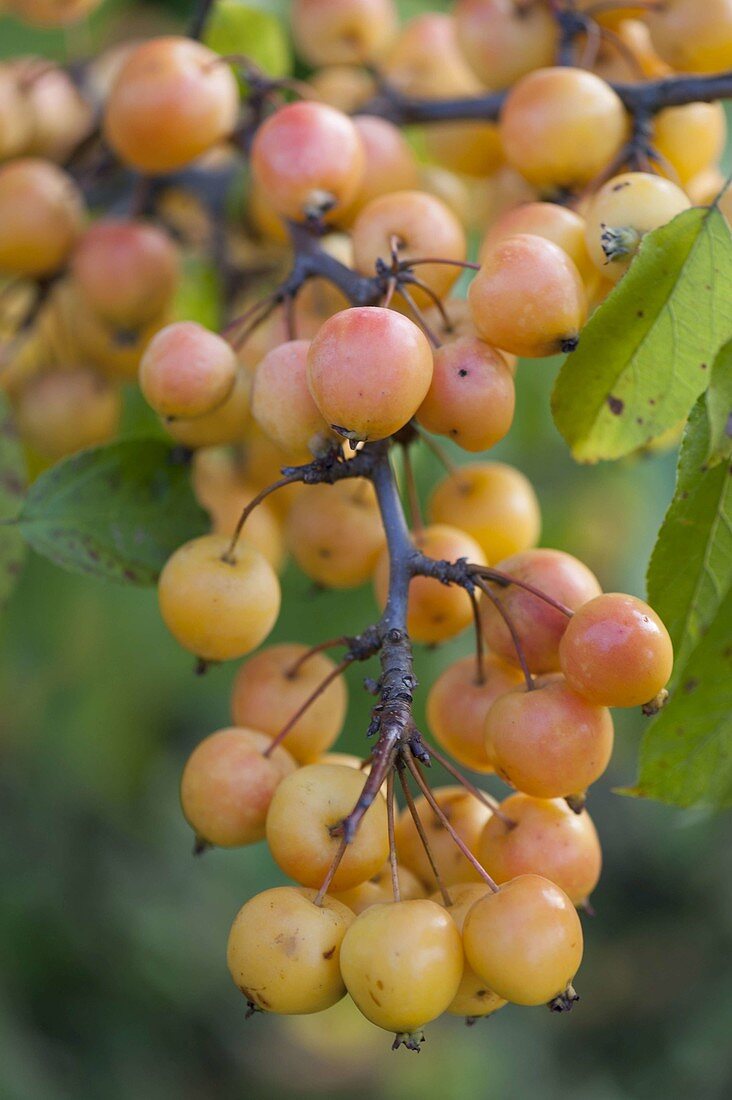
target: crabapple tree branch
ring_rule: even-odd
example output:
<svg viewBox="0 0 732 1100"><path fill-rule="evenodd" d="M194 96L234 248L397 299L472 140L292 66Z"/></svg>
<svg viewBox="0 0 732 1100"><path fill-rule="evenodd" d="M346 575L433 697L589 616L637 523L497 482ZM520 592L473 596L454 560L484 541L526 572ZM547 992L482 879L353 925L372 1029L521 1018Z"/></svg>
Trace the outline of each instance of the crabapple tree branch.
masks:
<svg viewBox="0 0 732 1100"><path fill-rule="evenodd" d="M496 121L508 94L506 91L488 93L481 96L468 96L440 99L423 99L406 96L393 89L383 86L378 95L359 109L360 113L376 114L398 125L451 121ZM708 102L732 98L732 70L717 74L672 76L640 83L611 83L612 87L630 113L650 116L668 107L680 106L695 102Z"/></svg>

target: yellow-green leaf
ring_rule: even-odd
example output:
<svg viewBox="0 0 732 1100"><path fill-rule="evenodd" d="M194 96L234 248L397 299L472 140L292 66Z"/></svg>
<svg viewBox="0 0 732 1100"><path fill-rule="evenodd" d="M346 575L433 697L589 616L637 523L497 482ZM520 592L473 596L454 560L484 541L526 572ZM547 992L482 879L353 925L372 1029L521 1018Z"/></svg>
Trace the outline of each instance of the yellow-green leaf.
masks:
<svg viewBox="0 0 732 1100"><path fill-rule="evenodd" d="M282 24L274 14L231 0L217 0L206 23L203 39L206 45L221 55L243 55L255 63L268 75L274 77L285 76L291 72L291 52Z"/></svg>
<svg viewBox="0 0 732 1100"><path fill-rule="evenodd" d="M706 407L709 424L710 436L707 460L710 465L732 458L732 340L720 350L713 367L709 388L706 395Z"/></svg>
<svg viewBox="0 0 732 1100"><path fill-rule="evenodd" d="M720 347L732 338L732 236L724 216L716 209L695 208L683 213L667 225L647 235L629 271L584 328L577 351L568 356L557 379L552 401L555 422L578 460L586 462L618 458L651 441L684 418L708 384L713 363Z"/></svg>
<svg viewBox="0 0 732 1100"><path fill-rule="evenodd" d="M684 807L699 805L719 808L732 806L732 642L730 638L730 624L732 620L732 590L719 608L715 618L684 666L670 701L646 732L641 748L639 779L634 787L621 793L654 799Z"/></svg>
<svg viewBox="0 0 732 1100"><path fill-rule="evenodd" d="M709 427L703 396L693 411L684 438L680 455L675 495L662 525L649 567L647 582L649 601L668 627L674 646L676 667L674 682L682 675L687 656L700 642L732 586L732 476L726 463L711 467L706 462L709 445Z"/></svg>

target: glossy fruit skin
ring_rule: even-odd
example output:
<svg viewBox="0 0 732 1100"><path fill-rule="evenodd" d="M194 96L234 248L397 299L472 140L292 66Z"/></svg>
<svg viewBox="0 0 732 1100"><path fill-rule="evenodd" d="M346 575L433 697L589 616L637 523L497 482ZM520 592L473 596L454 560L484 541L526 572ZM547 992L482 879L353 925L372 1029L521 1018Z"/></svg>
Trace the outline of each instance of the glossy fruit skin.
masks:
<svg viewBox="0 0 732 1100"><path fill-rule="evenodd" d="M516 824L510 828L500 816L494 814L487 823L477 846L478 859L499 885L522 874L541 874L563 890L576 906L586 901L599 880L602 862L600 843L593 822L585 809L577 815L563 799L541 800L518 791L501 802L500 812Z"/></svg>
<svg viewBox="0 0 732 1100"><path fill-rule="evenodd" d="M529 234L518 234L501 241L489 252L469 288L468 299L478 335L494 346L521 357L540 358L571 349L577 338L587 316L588 306L585 288L576 266L566 253L547 239Z"/></svg>
<svg viewBox="0 0 732 1100"><path fill-rule="evenodd" d="M562 678L549 678L533 690L517 689L498 698L489 711L485 726L486 748L497 774L517 789L538 798L559 798L582 792L603 774L610 760L613 744L613 722L607 708L590 703L570 688Z"/></svg>
<svg viewBox="0 0 732 1100"><path fill-rule="evenodd" d="M88 306L107 323L121 327L137 327L152 321L169 305L178 284L180 271L178 250L169 235L155 226L131 219L105 218L98 221L85 231L75 248L71 261L72 276Z"/></svg>
<svg viewBox="0 0 732 1100"><path fill-rule="evenodd" d="M238 86L232 71L211 49L191 39L170 36L148 40L137 46L124 61L113 83L104 111L104 133L111 146L123 161L139 171L151 174L165 173L182 168L231 134L235 126L239 104Z"/></svg>
<svg viewBox="0 0 732 1100"><path fill-rule="evenodd" d="M586 212L586 236L588 249L594 264L605 277L617 282L627 270L637 250L641 237L647 232L664 224L691 206L690 201L682 189L669 180L649 173L635 172L612 177L593 197ZM623 239L617 242L618 253L614 255L610 252L611 244L607 241L608 233L624 236L629 233L628 251L625 255Z"/></svg>
<svg viewBox="0 0 732 1100"><path fill-rule="evenodd" d="M656 50L676 71L685 72L713 73L728 69L732 63L732 3L728 0L706 0L702 5L695 0L669 0L659 10L646 13L646 18Z"/></svg>
<svg viewBox="0 0 732 1100"><path fill-rule="evenodd" d="M427 898L372 906L354 920L344 938L341 950L341 972L349 993L364 1016L379 1027L399 1033L413 1032L445 1011L457 991L463 971L463 952L459 933L453 920L441 906Z"/></svg>
<svg viewBox="0 0 732 1100"><path fill-rule="evenodd" d="M297 51L309 64L315 66L369 64L382 55L396 33L397 17L392 0L294 0L290 14L290 24Z"/></svg>
<svg viewBox="0 0 732 1100"><path fill-rule="evenodd" d="M17 81L17 92L21 102L15 106L21 117L15 124L24 127L30 122L31 133L12 152L29 154L51 160L59 164L65 163L77 145L89 135L93 127L93 111L85 96L79 89L69 73L59 67L51 67L47 59L39 56L26 56L9 61L3 76L13 74ZM5 137L7 133L3 107L7 103L3 80L0 76L0 156L4 159L8 152Z"/></svg>
<svg viewBox="0 0 732 1100"><path fill-rule="evenodd" d="M34 112L20 88L16 72L9 66L4 66L0 71L0 158L4 161L27 152L31 141L34 128Z"/></svg>
<svg viewBox="0 0 732 1100"><path fill-rule="evenodd" d="M394 900L390 865L386 865L379 874L350 889L333 895L344 904L348 906L354 914L358 915L374 904L389 903ZM398 878L401 900L412 900L426 897L425 888L417 876L405 866L398 866Z"/></svg>
<svg viewBox="0 0 732 1100"><path fill-rule="evenodd" d="M568 616L537 596L516 584L505 587L494 586L493 591L516 629L529 669L536 674L559 670L559 644L570 620ZM528 550L499 562L496 568L508 576L529 584L574 611L601 593L600 584L592 572L578 559L562 551L541 548ZM481 597L481 610L483 634L489 649L502 659L517 666L519 661L513 639L503 618L490 599Z"/></svg>
<svg viewBox="0 0 732 1100"><path fill-rule="evenodd" d="M335 666L325 654L313 654L292 673L292 667L309 651L304 644L279 644L264 648L241 665L234 681L231 703L233 720L239 725L247 725L275 737ZM347 690L343 677L338 676L308 708L284 739L283 745L300 764L313 762L333 744L342 728L347 706Z"/></svg>
<svg viewBox="0 0 732 1100"><path fill-rule="evenodd" d="M465 959L462 979L455 997L446 1010L451 1015L470 1017L484 1017L504 1006L507 1002L493 993ZM461 935L467 914L474 904L485 896L488 891L486 883L477 883L452 884L449 892L452 904L446 907L440 893L432 894L432 900L443 905L454 921Z"/></svg>
<svg viewBox="0 0 732 1100"><path fill-rule="evenodd" d="M551 65L557 49L557 29L553 17L543 4L535 4L520 11L513 0L458 0L454 7L454 13L458 42L472 68L488 88L499 89L509 87L526 74L536 69Z"/></svg>
<svg viewBox="0 0 732 1100"><path fill-rule="evenodd" d="M296 763L284 748L277 746L267 758L264 754L271 744L271 738L252 728L230 727L215 732L198 744L186 762L181 779L180 797L184 816L199 839L219 847L235 847L253 843L264 838L266 813L275 790L284 777L295 770Z"/></svg>
<svg viewBox="0 0 732 1100"><path fill-rule="evenodd" d="M313 89L318 100L350 115L363 106L373 97L376 91L375 81L369 73L355 65L329 65L313 73L308 82Z"/></svg>
<svg viewBox="0 0 732 1100"><path fill-rule="evenodd" d="M504 438L512 424L515 405L515 389L512 372L502 354L483 341L472 337L463 337L443 345L434 352L434 365L431 385L416 415L418 421L430 431L447 436L471 453L486 450Z"/></svg>
<svg viewBox="0 0 732 1100"><path fill-rule="evenodd" d="M425 143L430 158L447 170L462 176L466 176L483 181L500 167L505 162L497 124L492 122L458 122L433 123L425 130Z"/></svg>
<svg viewBox="0 0 732 1100"><path fill-rule="evenodd" d="M65 263L82 229L84 205L81 193L70 176L51 162L36 158L21 158L0 166L0 273L36 277L52 274Z"/></svg>
<svg viewBox="0 0 732 1100"><path fill-rule="evenodd" d="M484 682L478 683L475 656L467 656L446 667L434 682L427 696L426 707L429 730L437 742L459 763L475 771L486 773L494 771L486 752L484 734L485 721L488 711L497 697L520 684L524 678L520 671L489 654L484 659Z"/></svg>
<svg viewBox="0 0 732 1100"><path fill-rule="evenodd" d="M585 698L598 705L630 707L639 706L654 699L669 680L673 667L673 646L666 627L656 613L647 604L633 596L619 593L607 593L592 600L580 609L570 623L560 645L561 667L571 687Z"/></svg>
<svg viewBox="0 0 732 1100"><path fill-rule="evenodd" d="M499 126L507 161L530 182L544 189L568 188L577 189L594 180L619 152L627 135L628 124L622 102L610 86L590 72L567 67L539 69L528 74L510 90L502 111Z"/></svg>
<svg viewBox="0 0 732 1100"><path fill-rule="evenodd" d="M416 411L426 395L432 378L433 364L430 346L422 331L410 320L391 310L378 307L354 307L336 314L324 323L311 344L307 362L307 378L310 391L326 423L340 434L352 439L373 440L386 438L403 427Z"/></svg>
<svg viewBox="0 0 732 1100"><path fill-rule="evenodd" d="M497 995L512 1003L530 1005L547 1003L565 991L579 968L583 952L583 935L579 918L570 900L557 886L538 875L522 875L502 885L497 893L490 893L476 903L465 917L463 941L467 961Z"/></svg>
<svg viewBox="0 0 732 1100"><path fill-rule="evenodd" d="M681 184L685 187L698 175L717 163L723 154L727 135L726 115L722 104L697 102L663 110L655 115L653 123L653 146L670 164L677 174Z"/></svg>
<svg viewBox="0 0 732 1100"><path fill-rule="evenodd" d="M444 641L458 634L473 621L472 608L468 594L459 587L443 585L438 579L417 576L410 582L407 617L407 630L414 641L430 644ZM486 564L481 549L473 538L462 530L443 524L431 524L414 537L415 546L430 557L452 561L465 557L473 564ZM385 550L378 561L374 575L374 587L380 606L385 606L388 589L389 573L388 555Z"/></svg>
<svg viewBox="0 0 732 1100"><path fill-rule="evenodd" d="M269 562L251 545L243 541L237 545L233 563L222 559L228 553L230 538L218 535L206 535L184 544L168 560L161 573L158 585L158 598L163 621L179 643L202 660L221 661L243 656L258 646L272 629L279 613L281 596L279 582Z"/></svg>
<svg viewBox="0 0 732 1100"><path fill-rule="evenodd" d="M382 71L391 85L405 96L417 98L435 99L464 95L479 94L482 84L471 70L457 41L455 19L446 12L425 11L407 20L401 27L397 38L383 62Z"/></svg>
<svg viewBox="0 0 732 1100"><path fill-rule="evenodd" d="M81 359L92 364L107 377L117 381L137 381L140 362L145 349L155 334L171 320L169 309L165 310L150 321L140 326L119 327L105 321L89 307L75 280L61 280L56 287L54 296L60 317L70 330L72 338Z"/></svg>
<svg viewBox="0 0 732 1100"><path fill-rule="evenodd" d="M141 360L139 372L140 388L147 401L160 416L172 418L192 418L206 414L221 406L232 393L237 376L237 361L232 347L219 335L192 321L178 321L160 330L147 346Z"/></svg>
<svg viewBox="0 0 732 1100"><path fill-rule="evenodd" d="M285 453L299 455L319 436L325 437L329 430L310 393L307 383L306 365L310 342L306 340L294 340L282 344L268 352L256 368L251 393L252 415L262 429Z"/></svg>
<svg viewBox="0 0 732 1100"><path fill-rule="evenodd" d="M340 837L330 835L330 829L339 825L355 806L364 786L364 777L352 768L329 764L310 764L301 768L280 785L272 800L267 818L266 835L273 858L287 875L304 885L318 888L322 883L340 844ZM330 889L337 892L357 885L379 872L388 857L387 813L385 799L377 797L362 819L355 837L349 845L333 878Z"/></svg>
<svg viewBox="0 0 732 1100"><path fill-rule="evenodd" d="M555 203L543 202L527 202L508 209L488 230L480 249L480 258L488 256L494 247L505 238L519 234L529 234L547 239L562 249L574 263L586 285L590 282L594 284L595 270L587 250L584 218L573 210Z"/></svg>
<svg viewBox="0 0 732 1100"><path fill-rule="evenodd" d="M311 486L294 501L285 521L285 536L288 547L299 567L314 582L330 589L348 589L360 586L370 579L385 544L385 536L372 486L361 479L339 481L332 486L323 484Z"/></svg>
<svg viewBox="0 0 732 1100"><path fill-rule="evenodd" d="M361 139L364 150L364 163L363 172L357 193L340 215L338 220L347 224L353 220L361 210L374 200L393 191L412 190L419 186L418 164L414 152L399 128L387 120L371 115L359 115L353 118L353 123Z"/></svg>
<svg viewBox="0 0 732 1100"><path fill-rule="evenodd" d="M361 210L352 227L352 236L355 265L362 274L372 275L375 271L378 259L390 264L392 238L396 236L398 243L398 256L400 260L424 258L435 256L445 259L464 261L467 249L465 233L454 213L439 199L422 191L394 191L373 200ZM459 277L460 267L449 264L424 264L415 269L418 277L440 296L444 296ZM418 287L411 287L410 291L418 304L433 305L432 299Z"/></svg>
<svg viewBox="0 0 732 1100"><path fill-rule="evenodd" d="M182 418L165 421L164 426L167 432L179 443L192 449L242 442L246 436L249 428L250 414L250 396L251 384L250 377L244 369L239 367L236 373L233 387L228 397L218 406L208 413L192 418Z"/></svg>
<svg viewBox="0 0 732 1100"><path fill-rule="evenodd" d="M300 220L311 210L333 211L334 215L355 197L363 175L365 155L362 142L353 122L343 113L327 105L310 101L302 101L282 107L258 128L251 150L251 168L255 179L275 211L283 217Z"/></svg>
<svg viewBox="0 0 732 1100"><path fill-rule="evenodd" d="M495 462L483 462L461 465L457 474L450 474L436 485L429 500L428 513L432 522L453 525L467 532L478 542L489 564L494 564L510 555L530 548L538 541L541 527L541 517L538 499L530 482L520 471L506 464Z"/></svg>
<svg viewBox="0 0 732 1100"><path fill-rule="evenodd" d="M345 986L340 973L340 948L346 931L354 919L351 910L326 894L321 905L313 904L317 891L300 887L285 886L267 890L254 896L239 911L230 931L227 949L227 964L234 982L248 1000L264 1011L286 1014L301 1014L319 1012L333 1005L345 995Z"/></svg>
<svg viewBox="0 0 732 1100"><path fill-rule="evenodd" d="M479 874L460 850L425 798L421 796L415 800L415 805L443 882L448 886L457 883L480 881ZM481 834L491 816L491 811L486 805L461 786L433 787L434 798L457 833L471 852L477 845ZM435 890L437 882L408 807L404 808L396 822L395 837L399 861L415 873L428 889Z"/></svg>
<svg viewBox="0 0 732 1100"><path fill-rule="evenodd" d="M32 378L21 388L14 401L14 414L18 432L25 443L43 457L56 460L85 448L110 441L118 431L122 413L122 399L119 387L114 386L96 372L88 368L71 368L49 371Z"/></svg>
<svg viewBox="0 0 732 1100"><path fill-rule="evenodd" d="M192 486L197 500L209 514L213 533L232 536L244 508L256 494L257 489L245 480L239 467L233 460L229 452L222 448L202 448L194 454L192 462ZM280 571L284 556L284 546L280 523L275 513L265 499L249 515L241 536L245 541L250 542L264 555L276 571Z"/></svg>

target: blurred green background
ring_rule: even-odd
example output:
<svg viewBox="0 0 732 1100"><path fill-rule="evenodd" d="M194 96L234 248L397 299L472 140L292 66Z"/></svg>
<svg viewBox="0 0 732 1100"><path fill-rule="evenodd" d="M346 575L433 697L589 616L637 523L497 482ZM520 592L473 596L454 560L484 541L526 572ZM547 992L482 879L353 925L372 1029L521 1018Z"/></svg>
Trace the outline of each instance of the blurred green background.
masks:
<svg viewBox="0 0 732 1100"><path fill-rule="evenodd" d="M191 836L178 807L177 784L183 761L198 739L229 722L228 697L233 668L219 668L199 679L160 623L153 591L117 588L62 573L32 557L0 628L0 1100L236 1100L253 1097L444 1098L481 1097L610 1100L689 1097L708 1100L732 1096L732 893L729 819L624 799L611 789L632 782L642 720L619 714L617 747L611 770L591 793L590 809L602 837L607 863L593 902L598 916L585 919L586 955L577 983L582 1001L569 1017L509 1007L470 1030L457 1019L432 1024L421 1056L389 1051L389 1037L365 1022L345 1002L322 1018L244 1020L244 1003L225 970L225 943L233 914L253 892L282 880L263 847L191 858ZM516 426L494 456L516 464L534 480L545 513L543 545L560 547L585 559L607 589L643 593L643 571L673 486L674 454L591 468L575 467L551 423L548 406L554 363L521 365ZM286 576L284 610L272 640L317 641L344 630L356 632L376 616L371 592L321 593L291 569ZM122 2L105 5L89 33L93 44L177 24L186 6L133 8ZM75 37L33 32L0 18L0 53L83 51ZM339 748L363 753L369 702L353 669L348 723ZM469 648L469 638L433 651L417 651L417 674L427 686L441 666ZM431 455L419 461L423 488L441 474ZM405 11L448 5L409 3Z"/></svg>

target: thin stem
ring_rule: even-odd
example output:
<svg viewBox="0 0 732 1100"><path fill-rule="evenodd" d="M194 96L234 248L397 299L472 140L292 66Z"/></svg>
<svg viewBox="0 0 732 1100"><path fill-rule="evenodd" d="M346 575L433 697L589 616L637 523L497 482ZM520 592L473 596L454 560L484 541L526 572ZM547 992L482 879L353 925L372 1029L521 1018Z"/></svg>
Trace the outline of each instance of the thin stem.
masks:
<svg viewBox="0 0 732 1100"><path fill-rule="evenodd" d="M499 887L473 854L455 829L435 798L418 765L409 752L404 754L407 766L423 795L443 827L447 830L453 840L467 860L493 892L498 892Z"/></svg>
<svg viewBox="0 0 732 1100"><path fill-rule="evenodd" d="M409 270L413 267L426 264L439 264L459 267L465 269L476 271L480 270L481 266L479 263L468 261L447 258L433 257L413 259L399 261L398 269L401 271L405 270Z"/></svg>
<svg viewBox="0 0 732 1100"><path fill-rule="evenodd" d="M389 846L389 860L394 901L398 903L401 899L395 838L394 803L394 770L392 766L387 776L387 788L386 792L387 806L387 815Z"/></svg>
<svg viewBox="0 0 732 1100"><path fill-rule="evenodd" d="M402 766L398 766L397 770L400 782L409 811L441 894L443 899L444 905L448 907L452 905L452 899L439 871L411 792Z"/></svg>
<svg viewBox="0 0 732 1100"><path fill-rule="evenodd" d="M236 335L244 325L251 321L261 312L268 308L278 305L280 301L280 292L277 290L254 303L230 322L221 330L220 335L228 340ZM261 323L264 317L257 319L257 324ZM231 340L233 347L237 345Z"/></svg>
<svg viewBox="0 0 732 1100"><path fill-rule="evenodd" d="M417 422L412 423L421 440L432 452L451 476L457 477L459 474L459 468L451 459L444 448Z"/></svg>
<svg viewBox="0 0 732 1100"><path fill-rule="evenodd" d="M245 507L240 516L228 547L223 557L224 561L233 563L236 546L247 519L253 510L267 498L270 494L283 487L301 480L300 476L291 473L261 490Z"/></svg>
<svg viewBox="0 0 732 1100"><path fill-rule="evenodd" d="M344 855L349 842L348 837L343 834L331 864L323 882L317 894L313 900L314 905L322 907L325 896Z"/></svg>
<svg viewBox="0 0 732 1100"><path fill-rule="evenodd" d="M637 57L620 36L610 29L593 22L592 24L599 33L600 44L604 41L613 47L628 67L632 76L642 80L645 76ZM590 59L590 64L582 67L591 67L597 58L599 49L595 51L594 59Z"/></svg>
<svg viewBox="0 0 732 1100"><path fill-rule="evenodd" d="M328 673L295 712L274 738L262 755L268 758L272 753L283 741L293 728L297 722L310 707L325 691L350 665L356 658L349 653L345 658Z"/></svg>
<svg viewBox="0 0 732 1100"><path fill-rule="evenodd" d="M318 654L329 649L348 644L348 640L346 636L340 636L314 645L306 650L289 668L285 670L285 675L288 679L292 679L296 677L301 668L309 659Z"/></svg>
<svg viewBox="0 0 732 1100"><path fill-rule="evenodd" d="M470 599L474 622L476 645L476 684L482 685L486 682L484 651L484 642L483 638L480 606L474 590L468 589L467 591Z"/></svg>
<svg viewBox="0 0 732 1100"><path fill-rule="evenodd" d="M434 305L440 313L444 324L449 325L449 320L443 306L439 295L424 281L416 276L412 273L403 280L410 284L418 287L429 296Z"/></svg>
<svg viewBox="0 0 732 1100"><path fill-rule="evenodd" d="M527 690L534 690L535 686L532 675L529 669L517 631L510 617L499 600L480 576L476 576L475 583L491 601L504 621L510 633L519 662L526 682Z"/></svg>
<svg viewBox="0 0 732 1100"><path fill-rule="evenodd" d="M485 579L493 581L503 587L514 585L527 591L539 599L545 602L570 619L575 613L566 605L529 583L490 567L476 566L474 572Z"/></svg>
<svg viewBox="0 0 732 1100"><path fill-rule="evenodd" d="M283 305L285 318L285 326L288 340L293 341L297 339L297 323L295 307L295 294L286 294Z"/></svg>
<svg viewBox="0 0 732 1100"><path fill-rule="evenodd" d="M430 756L435 760L470 793L490 809L494 815L510 828L514 827L516 823L501 811L499 801L475 785L444 755L430 744L429 749Z"/></svg>
<svg viewBox="0 0 732 1100"><path fill-rule="evenodd" d="M441 342L429 325L422 311L402 282L398 287L397 291L404 300L412 313L414 318L423 330L435 349L441 347Z"/></svg>

